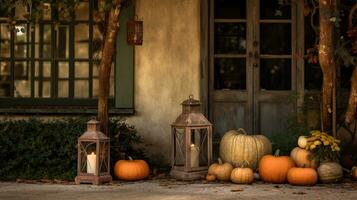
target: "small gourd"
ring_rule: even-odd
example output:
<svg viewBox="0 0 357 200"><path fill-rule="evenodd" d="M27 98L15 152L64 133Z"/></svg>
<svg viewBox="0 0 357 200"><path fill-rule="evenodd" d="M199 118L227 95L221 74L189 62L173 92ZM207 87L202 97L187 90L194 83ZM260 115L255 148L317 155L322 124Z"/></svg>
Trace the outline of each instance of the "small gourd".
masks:
<svg viewBox="0 0 357 200"><path fill-rule="evenodd" d="M222 163L222 161L219 157L218 162L219 163L215 163L210 166L208 170L208 174L216 176L217 180L225 181L229 181L230 180L230 176L233 169L233 166L229 163Z"/></svg>
<svg viewBox="0 0 357 200"><path fill-rule="evenodd" d="M250 164L246 161L244 161L244 163L240 166L242 167L238 167L232 170L231 176L231 180L233 183L242 184L249 184L253 183L254 179L254 174L252 169L247 167L245 167L245 163Z"/></svg>

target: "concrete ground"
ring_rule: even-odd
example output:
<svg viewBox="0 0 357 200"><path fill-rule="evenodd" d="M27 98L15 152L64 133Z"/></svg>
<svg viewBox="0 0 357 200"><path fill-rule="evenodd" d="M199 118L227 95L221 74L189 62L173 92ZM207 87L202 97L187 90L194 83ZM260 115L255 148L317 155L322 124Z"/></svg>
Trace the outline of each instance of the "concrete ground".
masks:
<svg viewBox="0 0 357 200"><path fill-rule="evenodd" d="M239 185L227 183L208 183L204 181L192 182L181 182L168 179L160 179L158 180L150 180L138 182L114 182L110 184L100 186L86 185L74 185L73 183L61 184L48 184L38 183L34 184L7 182L0 182L0 200L90 200L108 200L112 199L129 200L181 200L185 199L192 200L210 200L217 199L222 200L235 199L263 199L267 200L292 199L312 199L335 200L339 199L348 200L357 200L357 182L353 182L337 184L321 184L311 187L303 187L293 186L286 184L281 185L271 184L265 184L260 182L249 185Z"/></svg>

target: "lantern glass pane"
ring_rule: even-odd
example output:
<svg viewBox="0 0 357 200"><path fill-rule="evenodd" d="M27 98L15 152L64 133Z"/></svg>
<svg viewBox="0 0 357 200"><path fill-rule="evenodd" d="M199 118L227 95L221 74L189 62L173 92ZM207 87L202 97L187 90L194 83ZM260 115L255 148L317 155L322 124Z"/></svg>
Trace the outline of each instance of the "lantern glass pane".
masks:
<svg viewBox="0 0 357 200"><path fill-rule="evenodd" d="M80 153L80 157L79 161L80 167L80 172L83 173L88 173L93 174L95 173L96 165L96 142L92 141L81 141L79 145L80 145L80 150L79 148Z"/></svg>
<svg viewBox="0 0 357 200"><path fill-rule="evenodd" d="M191 132L191 145L190 149L191 161L191 168L199 167L208 165L208 142L207 144L208 138L208 129L204 128L205 129L192 129Z"/></svg>
<svg viewBox="0 0 357 200"><path fill-rule="evenodd" d="M109 147L109 142L105 141L101 141L103 142L100 142L99 155L99 172L100 174L105 173L109 173Z"/></svg>
<svg viewBox="0 0 357 200"><path fill-rule="evenodd" d="M184 166L185 162L185 140L184 129L178 129L174 128L174 150L174 165L177 166Z"/></svg>

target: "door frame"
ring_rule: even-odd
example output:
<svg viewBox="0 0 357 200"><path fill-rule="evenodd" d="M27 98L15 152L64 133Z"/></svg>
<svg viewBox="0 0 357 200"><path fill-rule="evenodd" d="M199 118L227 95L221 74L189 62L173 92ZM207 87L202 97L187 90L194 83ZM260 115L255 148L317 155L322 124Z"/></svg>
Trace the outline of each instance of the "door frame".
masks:
<svg viewBox="0 0 357 200"><path fill-rule="evenodd" d="M211 45L213 41L213 37L211 37L212 21L212 15L214 7L213 4L213 0L200 0L200 98L202 105L202 112L212 121L213 119L212 112L213 114L211 105L213 105L212 99L212 95L210 91L211 77L212 73L210 71L212 63L211 53L212 49ZM296 110L298 113L304 102L304 66L304 59L301 58L304 54L304 16L303 12L304 6L301 1L297 1L296 8L297 9L293 9L292 17L292 20L295 20L295 27L291 30L295 30L295 39L293 38L291 40L296 40L296 44L292 47L295 48L295 55L292 54L293 58L292 61L296 67L293 67L292 71L295 70L296 82L292 84L292 92L293 88L297 93L298 97L296 101ZM250 82L247 76L247 85ZM250 105L248 107L252 108L254 106ZM248 58L246 62L250 62ZM252 94L247 96L253 96ZM295 19L293 19L294 14ZM248 52L248 46L247 49Z"/></svg>

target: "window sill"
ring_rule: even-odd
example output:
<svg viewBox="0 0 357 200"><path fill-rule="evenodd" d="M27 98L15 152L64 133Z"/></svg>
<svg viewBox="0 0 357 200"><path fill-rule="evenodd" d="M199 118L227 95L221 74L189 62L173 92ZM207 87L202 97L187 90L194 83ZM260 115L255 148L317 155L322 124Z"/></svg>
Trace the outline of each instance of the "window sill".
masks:
<svg viewBox="0 0 357 200"><path fill-rule="evenodd" d="M71 115L96 115L97 113L97 109L93 108L83 108L64 107L60 108L0 108L0 111L1 115L13 114L18 115ZM132 108L115 108L113 109L109 109L109 111L108 111L110 115L131 115L135 114L135 110Z"/></svg>

